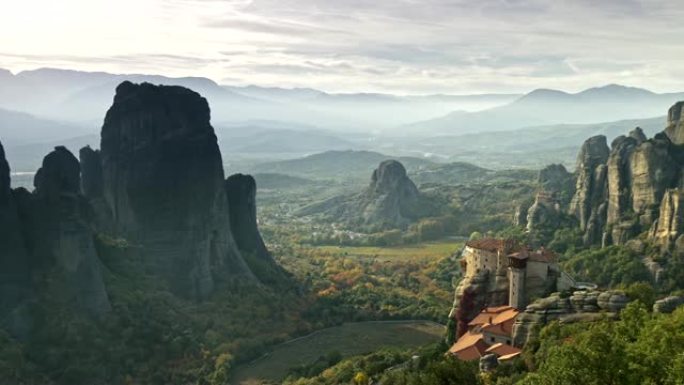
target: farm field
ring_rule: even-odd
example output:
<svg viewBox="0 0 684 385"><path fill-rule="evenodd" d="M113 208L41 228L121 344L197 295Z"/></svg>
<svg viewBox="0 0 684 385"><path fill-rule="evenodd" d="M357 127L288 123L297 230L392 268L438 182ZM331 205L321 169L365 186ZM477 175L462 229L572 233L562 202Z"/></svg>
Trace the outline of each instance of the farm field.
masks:
<svg viewBox="0 0 684 385"><path fill-rule="evenodd" d="M231 384L236 385L259 384L270 381L279 382L285 377L291 368L313 362L319 357L332 352L338 352L344 357L362 354L374 351L384 347L412 348L435 342L444 336L444 326L433 322L415 321L379 321L375 322L367 322L349 323L321 330L304 337L287 342L277 346L263 357L251 363L240 366L235 369Z"/></svg>

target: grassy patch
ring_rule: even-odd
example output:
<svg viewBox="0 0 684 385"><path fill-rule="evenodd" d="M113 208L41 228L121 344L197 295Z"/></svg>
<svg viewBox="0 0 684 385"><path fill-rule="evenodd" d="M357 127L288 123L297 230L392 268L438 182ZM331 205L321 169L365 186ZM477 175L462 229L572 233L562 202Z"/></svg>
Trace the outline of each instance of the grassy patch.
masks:
<svg viewBox="0 0 684 385"><path fill-rule="evenodd" d="M279 345L272 350L268 355L252 363L237 367L234 372L233 384L256 384L266 381L280 382L292 368L308 364L322 356L332 352L338 352L345 357L371 352L387 346L402 348L412 348L438 341L444 335L444 328L440 325L422 322L362 322L346 324L322 330L313 334L291 342Z"/></svg>

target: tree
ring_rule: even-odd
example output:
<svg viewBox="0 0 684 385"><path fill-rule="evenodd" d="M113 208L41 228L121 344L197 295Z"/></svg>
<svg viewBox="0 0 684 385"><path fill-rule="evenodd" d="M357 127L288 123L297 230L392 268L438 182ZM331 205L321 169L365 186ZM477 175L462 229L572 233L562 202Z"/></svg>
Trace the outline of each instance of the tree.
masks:
<svg viewBox="0 0 684 385"><path fill-rule="evenodd" d="M357 372L355 376L354 377L354 383L357 385L368 385L369 381L369 377L363 372Z"/></svg>

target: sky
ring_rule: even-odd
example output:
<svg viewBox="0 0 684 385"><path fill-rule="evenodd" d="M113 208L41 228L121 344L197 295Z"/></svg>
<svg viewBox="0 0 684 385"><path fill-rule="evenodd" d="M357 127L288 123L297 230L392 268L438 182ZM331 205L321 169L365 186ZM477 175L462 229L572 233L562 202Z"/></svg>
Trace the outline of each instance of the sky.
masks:
<svg viewBox="0 0 684 385"><path fill-rule="evenodd" d="M0 67L16 72L42 67L98 71L208 77L221 84L289 87L309 87L336 92L442 93L523 92L542 87L573 91L613 83L647 88L660 92L684 91L684 9L681 0L177 0L0 0Z"/></svg>

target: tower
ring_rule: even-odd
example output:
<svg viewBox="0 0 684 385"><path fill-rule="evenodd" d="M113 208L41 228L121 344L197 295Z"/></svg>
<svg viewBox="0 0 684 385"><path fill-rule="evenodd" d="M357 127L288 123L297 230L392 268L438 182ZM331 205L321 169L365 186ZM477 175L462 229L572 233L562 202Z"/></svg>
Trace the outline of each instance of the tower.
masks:
<svg viewBox="0 0 684 385"><path fill-rule="evenodd" d="M527 253L519 252L520 253L515 253L508 256L509 266L508 270L509 278L509 305L518 310L523 311L526 305L525 300L525 287L527 260L528 258Z"/></svg>

